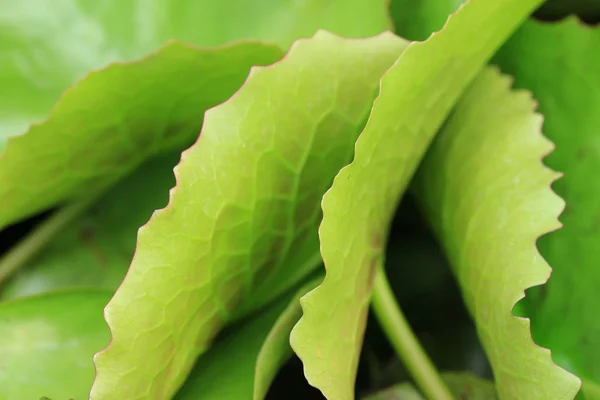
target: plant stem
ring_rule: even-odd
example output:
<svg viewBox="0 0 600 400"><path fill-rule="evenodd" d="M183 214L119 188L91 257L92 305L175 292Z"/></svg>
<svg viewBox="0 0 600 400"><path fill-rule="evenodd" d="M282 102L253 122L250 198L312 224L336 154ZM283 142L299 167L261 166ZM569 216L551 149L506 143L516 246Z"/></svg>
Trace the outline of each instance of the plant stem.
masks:
<svg viewBox="0 0 600 400"><path fill-rule="evenodd" d="M53 214L37 226L20 242L11 248L0 260L0 286L24 265L34 256L60 231L89 207L97 198L97 196L90 196L89 198L64 207Z"/></svg>
<svg viewBox="0 0 600 400"><path fill-rule="evenodd" d="M378 266L374 282L372 305L376 316L389 340L410 374L427 398L431 400L453 400L453 396L443 381L429 358L419 343L399 306L396 302L394 296L382 267Z"/></svg>

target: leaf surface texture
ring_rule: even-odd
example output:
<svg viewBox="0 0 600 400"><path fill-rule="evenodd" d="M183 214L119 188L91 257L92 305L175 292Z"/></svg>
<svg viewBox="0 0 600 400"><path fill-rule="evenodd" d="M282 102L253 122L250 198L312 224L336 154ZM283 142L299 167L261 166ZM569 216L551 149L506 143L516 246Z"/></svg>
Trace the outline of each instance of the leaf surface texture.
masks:
<svg viewBox="0 0 600 400"><path fill-rule="evenodd" d="M537 237L560 227L557 218L565 203L549 188L557 173L543 166L541 159L552 150L552 144L541 135L542 116L534 113L535 104L528 92L510 90L510 80L493 69L485 69L463 97L424 161L415 182L415 188L425 215L433 227L446 252L492 367L499 397L503 399L543 399L550 398L573 399L579 388L579 380L552 362L549 350L538 347L531 338L529 320L512 315L512 309L528 287L545 283L551 270L536 248Z"/></svg>
<svg viewBox="0 0 600 400"><path fill-rule="evenodd" d="M554 183L553 188L566 202L566 207L560 218L564 227L539 239L539 250L553 269L552 276L546 285L529 290L524 301L528 316L532 319L533 336L537 344L552 349L553 359L560 365L576 374L591 385L600 386L600 322L598 315L600 300L598 293L600 250L597 244L600 239L600 184L593 178L600 167L600 148L598 144L600 129L600 56L597 51L600 47L600 28L592 28L571 17L557 24L545 24L531 21L523 25L503 47L495 59L504 70L516 76L515 86L531 90L539 101L540 111L545 117L544 133L556 146L556 150L545 159L546 164L553 169L564 173L564 177ZM586 394L586 399L600 399L600 394Z"/></svg>
<svg viewBox="0 0 600 400"><path fill-rule="evenodd" d="M283 270L292 284L319 264L317 226L320 220L320 200L338 170L350 160L354 142L368 115L380 77L406 46L406 42L388 33L374 38L347 40L320 31L313 39L298 41L284 59L271 67L254 69L243 87L229 101L207 112L199 140L183 156L175 171L177 185L171 192L169 206L157 213L139 232L136 253L126 279L107 307L105 315L114 336L110 348L96 356L97 377L92 390L92 399L122 397L136 399L161 399L171 396L182 383L197 357L205 352L216 332L231 319L237 305L259 284ZM283 279L277 279L277 288L285 286Z"/></svg>
<svg viewBox="0 0 600 400"><path fill-rule="evenodd" d="M366 126L357 141L354 161L337 175L331 188L323 198L323 220L319 230L322 256L327 273L323 284L302 299L303 316L292 332L292 347L303 362L307 380L330 400L354 399L354 384L375 271L382 262L388 228L398 203L427 147L462 92L491 55L536 5L537 1L508 1L496 2L472 1L465 4L449 21L445 28L425 42L411 44L382 79L380 92ZM492 18L497 22L492 26L486 22ZM472 50L464 53L465 46Z"/></svg>
<svg viewBox="0 0 600 400"><path fill-rule="evenodd" d="M237 326L198 360L197 367L193 370L185 384L175 397L175 400L245 400L250 399L263 400L278 370L293 353L289 343L289 334L301 315L299 298L315 287L322 278L308 282L298 289L280 299L259 314Z"/></svg>
<svg viewBox="0 0 600 400"><path fill-rule="evenodd" d="M94 195L130 172L152 155L191 144L201 128L203 112L229 98L244 82L251 66L269 64L280 58L283 53L278 48L257 43L242 43L215 49L201 49L174 41L146 58L130 64L114 64L100 71L93 72L63 95L46 122L31 127L27 134L12 138L0 156L0 203L4 204L0 212L0 228L29 215L62 203Z"/></svg>

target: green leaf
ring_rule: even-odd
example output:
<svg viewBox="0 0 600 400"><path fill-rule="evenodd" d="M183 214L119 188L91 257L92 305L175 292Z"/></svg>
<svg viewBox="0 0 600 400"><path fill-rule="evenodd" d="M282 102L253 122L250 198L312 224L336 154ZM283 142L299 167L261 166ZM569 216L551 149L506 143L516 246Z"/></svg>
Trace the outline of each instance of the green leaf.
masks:
<svg viewBox="0 0 600 400"><path fill-rule="evenodd" d="M320 28L346 36L368 36L380 33L389 27L386 0L315 0L303 1L283 0L275 2L267 0L249 2L245 0L191 1L150 0L140 4L118 0L60 0L49 3L43 0L0 0L0 9L4 10L0 23L0 45L3 51L0 60L0 151L2 147L2 137L24 132L31 123L42 121L50 112L62 92L91 70L116 62L132 61L154 51L166 42L174 38L202 46L218 46L240 39L256 39L277 43L286 48L297 38L311 36ZM143 79L143 75L133 74L130 79ZM107 81L107 88L114 87Z"/></svg>
<svg viewBox="0 0 600 400"><path fill-rule="evenodd" d="M92 399L127 398L161 399L170 397L182 383L197 357L206 351L215 333L230 319L236 307L251 291L276 296L319 264L317 229L320 218L319 202L338 170L350 160L353 144L366 119L376 93L379 78L407 44L390 33L366 40L346 40L321 31L314 38L297 42L285 59L271 67L255 68L243 87L229 101L207 112L200 140L183 154L181 163L174 169L178 184L171 192L169 207L155 213L148 224L139 231L136 253L127 277L106 309L105 315L113 334L111 346L96 356L97 377L92 390Z"/></svg>
<svg viewBox="0 0 600 400"><path fill-rule="evenodd" d="M470 373L445 373L441 376L456 399L465 400L498 400L495 388L494 383L478 377ZM384 390L364 399L367 400L395 400L399 399L406 400L425 400L412 384L408 383L403 383Z"/></svg>
<svg viewBox="0 0 600 400"><path fill-rule="evenodd" d="M300 305L300 298L313 289L324 279L319 273L319 277L302 286L298 291L274 325L260 350L256 363L256 370L254 384L253 400L261 400L265 398L270 386L276 375L278 370L293 354L290 344L289 339L292 329L302 315L302 311Z"/></svg>
<svg viewBox="0 0 600 400"><path fill-rule="evenodd" d="M416 388L410 383L402 383L381 391L373 395L367 397L363 400L426 400Z"/></svg>
<svg viewBox="0 0 600 400"><path fill-rule="evenodd" d="M466 0L392 0L390 6L390 13L395 26L395 33L410 40L425 40L433 33L441 29L451 13L455 12L457 8Z"/></svg>
<svg viewBox="0 0 600 400"><path fill-rule="evenodd" d="M230 332L222 339L217 341L215 345L204 355L199 358L197 365L190 374L184 385L175 397L175 400L247 400L252 399L254 389L257 357L269 333L287 305L285 301L276 303L252 318L240 326L231 326L235 330Z"/></svg>
<svg viewBox="0 0 600 400"><path fill-rule="evenodd" d="M94 368L91 356L109 342L110 335L102 316L102 310L112 293L104 291L70 291L21 299L0 304L0 360L2 360L2 373L0 373L0 399L38 399L44 395L54 399L86 399L94 376Z"/></svg>
<svg viewBox="0 0 600 400"><path fill-rule="evenodd" d="M202 49L174 41L157 52L140 61L127 64L114 64L101 71L93 72L65 93L47 121L41 124L32 126L27 134L11 139L0 159L0 228L21 218L59 203L90 196L130 172L148 157L158 152L179 149L191 143L200 129L204 111L226 100L237 90L246 78L251 66L271 63L282 56L279 48L253 43L243 43L215 49Z"/></svg>
<svg viewBox="0 0 600 400"><path fill-rule="evenodd" d="M241 326L233 326L232 331L200 358L185 384L175 397L175 400L263 400L278 370L293 353L289 344L289 335L293 326L301 316L299 298L315 287L321 279L310 281L298 291L286 296L267 309L252 317Z"/></svg>
<svg viewBox="0 0 600 400"><path fill-rule="evenodd" d="M600 385L597 384L589 380L584 380L582 383L582 387L580 392L580 396L585 400L593 400L600 399Z"/></svg>
<svg viewBox="0 0 600 400"><path fill-rule="evenodd" d="M463 6L449 21L445 28L425 42L411 44L382 79L380 95L375 102L369 121L357 142L354 161L338 174L331 189L323 198L323 221L320 227L321 253L328 273L322 285L302 299L304 315L292 333L292 346L304 364L306 376L310 384L320 389L329 400L354 398L354 383L375 270L380 263L389 225L399 200L432 138L464 89L495 50L540 1L509 0L492 2L472 1Z"/></svg>
<svg viewBox="0 0 600 400"><path fill-rule="evenodd" d="M516 75L516 86L532 90L540 104L540 110L546 118L544 132L558 147L546 160L548 166L566 175L552 186L558 194L565 199L567 206L560 218L564 228L545 236L539 242L540 251L553 268L552 277L545 286L528 291L525 306L531 319L534 340L541 346L550 348L557 363L582 378L600 385L600 322L598 315L600 300L598 295L600 251L597 244L600 239L600 183L593 179L600 165L600 149L598 142L600 123L600 57L597 50L600 46L600 28L588 28L573 17L558 24L545 24L529 22L523 26L498 54L497 59L504 70Z"/></svg>
<svg viewBox="0 0 600 400"><path fill-rule="evenodd" d="M0 299L7 299L48 292L59 289L88 288L106 289L114 292L125 276L135 250L136 234L140 226L147 222L154 211L167 205L169 189L176 185L172 170L180 158L180 152L149 160L116 185L82 216L63 229L63 231L49 242L44 250L30 261L10 280L0 290Z"/></svg>
<svg viewBox="0 0 600 400"><path fill-rule="evenodd" d="M523 297L526 288L544 283L549 278L550 268L537 251L535 244L538 237L559 227L557 217L563 206L563 201L551 191L550 184L558 175L542 165L541 159L551 150L552 144L541 135L542 116L534 113L535 104L528 93L510 91L510 80L491 68L481 74L462 99L428 154L415 181L415 188L426 216L444 247L462 291L467 306L475 321L480 339L485 349L493 370L499 397L509 399L544 399L549 398L572 399L579 389L579 380L553 363L548 350L537 346L532 342L527 319L513 316L511 312L517 301Z"/></svg>
<svg viewBox="0 0 600 400"><path fill-rule="evenodd" d="M446 373L441 376L456 397L456 398L462 400L497 400L498 398L494 383L479 377L470 373Z"/></svg>

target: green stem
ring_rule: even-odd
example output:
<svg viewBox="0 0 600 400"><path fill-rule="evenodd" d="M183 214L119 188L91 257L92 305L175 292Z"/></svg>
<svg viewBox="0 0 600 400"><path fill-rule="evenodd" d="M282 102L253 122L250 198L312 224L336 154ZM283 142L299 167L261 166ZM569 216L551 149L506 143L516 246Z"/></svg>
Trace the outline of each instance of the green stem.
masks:
<svg viewBox="0 0 600 400"><path fill-rule="evenodd" d="M414 380L428 399L433 400L454 400L452 395L418 341L395 299L382 267L377 268L374 284L372 300L372 305L378 320L392 345Z"/></svg>
<svg viewBox="0 0 600 400"><path fill-rule="evenodd" d="M67 206L57 211L36 227L20 242L9 250L0 260L0 286L2 284L44 248L47 243L59 232L88 208L97 198L97 196L91 196L87 199Z"/></svg>

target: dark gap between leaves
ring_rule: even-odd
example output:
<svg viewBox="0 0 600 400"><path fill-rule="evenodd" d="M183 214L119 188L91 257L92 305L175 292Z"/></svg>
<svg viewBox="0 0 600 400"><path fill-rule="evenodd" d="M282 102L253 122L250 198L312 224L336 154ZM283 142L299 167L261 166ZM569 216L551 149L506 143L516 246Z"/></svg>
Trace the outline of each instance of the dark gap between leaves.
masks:
<svg viewBox="0 0 600 400"><path fill-rule="evenodd" d="M0 231L0 257L3 255L16 244L26 237L33 229L52 214L55 210L49 210L23 220Z"/></svg>
<svg viewBox="0 0 600 400"><path fill-rule="evenodd" d="M386 270L397 298L406 316L422 344L440 371L470 371L484 378L492 379L492 373L486 356L478 339L474 325L467 311L447 261L426 223L422 218L413 199L408 195L402 202L395 215L386 253ZM375 391L410 379L371 312L369 318L356 383L356 397L360 399ZM319 391L309 386L304 377L300 360L294 357L280 371L272 385L267 400L288 399L316 400L324 398Z"/></svg>
<svg viewBox="0 0 600 400"><path fill-rule="evenodd" d="M570 15L574 14L584 23L590 25L596 25L600 23L600 0L549 0L533 14L533 18L542 21L554 22L562 20Z"/></svg>

